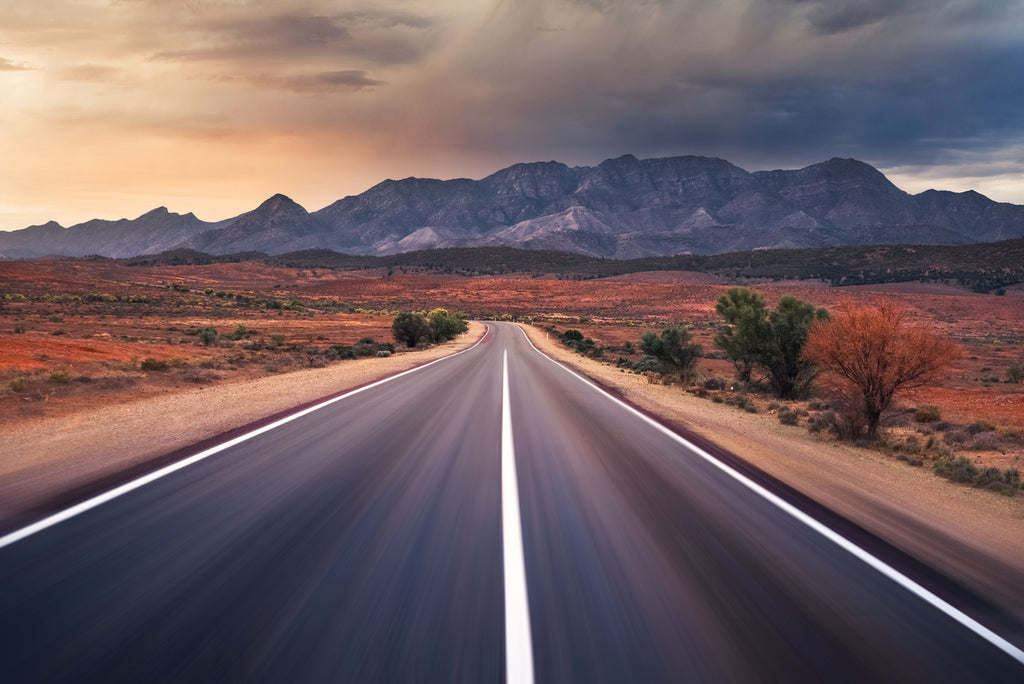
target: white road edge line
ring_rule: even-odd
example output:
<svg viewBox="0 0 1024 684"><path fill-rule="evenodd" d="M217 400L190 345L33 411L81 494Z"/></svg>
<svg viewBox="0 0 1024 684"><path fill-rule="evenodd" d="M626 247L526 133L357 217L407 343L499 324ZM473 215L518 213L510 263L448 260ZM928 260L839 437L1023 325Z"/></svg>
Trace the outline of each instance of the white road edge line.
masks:
<svg viewBox="0 0 1024 684"><path fill-rule="evenodd" d="M611 400L674 440L803 524L831 541L894 582L999 649L1018 662L1024 665L1024 651L954 606L843 536L690 442L667 427L636 409L538 349L532 342L524 329L520 327L520 331L533 349L542 356L593 389Z"/></svg>
<svg viewBox="0 0 1024 684"><path fill-rule="evenodd" d="M533 684L533 663L528 596L527 591L514 446L513 442L508 373L508 352L506 348L503 358L501 461L502 505L506 654L506 681L510 684Z"/></svg>
<svg viewBox="0 0 1024 684"><path fill-rule="evenodd" d="M489 328L475 344L466 349L369 384L287 416L267 425L195 454L88 499L31 524L0 537L0 550L5 547L83 513L100 505L241 443L313 412L362 392L473 350L491 333Z"/></svg>

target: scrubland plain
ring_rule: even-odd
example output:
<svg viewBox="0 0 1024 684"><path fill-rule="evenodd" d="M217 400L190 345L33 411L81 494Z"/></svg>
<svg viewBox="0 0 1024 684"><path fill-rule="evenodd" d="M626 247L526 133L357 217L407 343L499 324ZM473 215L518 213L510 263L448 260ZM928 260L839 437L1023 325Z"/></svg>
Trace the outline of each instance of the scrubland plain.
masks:
<svg viewBox="0 0 1024 684"><path fill-rule="evenodd" d="M445 308L479 318L526 318L550 336L575 328L595 343L589 354L625 372L642 357L637 344L642 334L675 323L687 324L704 348L697 383L679 389L719 404L720 411L795 412L797 426L812 431L823 401L819 398L784 404L734 386L732 365L715 350L711 340L721 321L713 305L733 282L713 275L678 272L651 272L597 279L568 280L553 276L464 277L425 272L359 271L277 267L259 263L130 266L110 259L12 261L0 264L0 429L83 411L102 405L351 361L352 356L373 356L393 351L390 323L397 311ZM743 282L763 294L771 307L786 293L827 308L846 297L865 302L888 296L907 309L912 319L956 340L964 352L941 385L914 390L898 398L884 425L894 458L925 466L931 449L939 447L968 455L979 467L1020 468L1024 463L1024 384L1010 381L1024 362L1024 289L1011 289L1001 296L978 294L944 284L904 283L842 288L807 280Z"/></svg>

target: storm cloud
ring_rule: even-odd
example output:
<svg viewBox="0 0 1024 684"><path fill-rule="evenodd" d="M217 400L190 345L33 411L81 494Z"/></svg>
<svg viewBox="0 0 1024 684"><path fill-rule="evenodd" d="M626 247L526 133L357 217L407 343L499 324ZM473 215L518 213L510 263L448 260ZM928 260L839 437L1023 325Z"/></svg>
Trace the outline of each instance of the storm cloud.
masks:
<svg viewBox="0 0 1024 684"><path fill-rule="evenodd" d="M299 0L295 2L114 0L106 4L48 0L30 3L2 0L0 75L14 119L0 134L7 157L20 159L16 179L1 178L0 228L22 227L12 217L62 218L62 207L87 197L96 184L131 177L122 199L136 196L138 206L108 208L114 216L129 215L163 193L181 197L183 211L205 206L214 219L262 199L259 193L285 192L313 209L389 176L480 176L509 163L547 159L586 164L628 152L640 156L699 154L724 157L751 170L800 166L836 156L857 157L890 172L907 190L975 188L1004 201L1024 202L1024 34L1024 5L1004 0L628 0L361 1ZM152 188L137 179L157 149ZM111 197L105 193L74 218L86 218ZM55 174L53 157L73 157ZM104 160L97 174L92 158Z"/></svg>

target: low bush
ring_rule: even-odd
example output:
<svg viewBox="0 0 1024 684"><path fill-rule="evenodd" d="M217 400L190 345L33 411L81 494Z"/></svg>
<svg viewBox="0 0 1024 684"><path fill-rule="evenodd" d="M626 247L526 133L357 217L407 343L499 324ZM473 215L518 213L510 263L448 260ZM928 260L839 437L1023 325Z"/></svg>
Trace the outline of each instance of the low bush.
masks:
<svg viewBox="0 0 1024 684"><path fill-rule="evenodd" d="M920 444L916 437L911 435L906 437L905 441L901 443L898 443L893 447L896 452L902 453L910 455L915 455L920 453L922 449Z"/></svg>
<svg viewBox="0 0 1024 684"><path fill-rule="evenodd" d="M167 371L171 365L166 361L153 358L144 358L140 363L140 370L145 371L154 371L158 372Z"/></svg>
<svg viewBox="0 0 1024 684"><path fill-rule="evenodd" d="M1006 383L1021 383L1024 379L1024 365L1017 363L1011 363L1006 372Z"/></svg>
<svg viewBox="0 0 1024 684"><path fill-rule="evenodd" d="M924 423L933 423L939 421L941 418L941 414L939 408L935 406L922 406L917 409L914 414L914 418L917 422Z"/></svg>
<svg viewBox="0 0 1024 684"><path fill-rule="evenodd" d="M966 444L968 440L968 436L966 432L962 430L951 430L944 433L944 441L951 446L962 446Z"/></svg>
<svg viewBox="0 0 1024 684"><path fill-rule="evenodd" d="M946 457L938 459L934 466L935 473L940 476L955 482L968 483L972 483L979 474L978 469L970 459L962 456L956 457Z"/></svg>
<svg viewBox="0 0 1024 684"><path fill-rule="evenodd" d="M837 431L837 418L835 412L827 411L827 412L816 414L808 421L808 431L813 434L831 431Z"/></svg>
<svg viewBox="0 0 1024 684"><path fill-rule="evenodd" d="M14 377L9 380L7 384L9 389L14 392L22 392L26 390L28 386L28 382L26 378L18 376L20 377Z"/></svg>
<svg viewBox="0 0 1024 684"><path fill-rule="evenodd" d="M199 341L205 346L211 346L217 343L219 336L215 327L209 326L201 328L197 332L197 336L199 337Z"/></svg>
<svg viewBox="0 0 1024 684"><path fill-rule="evenodd" d="M970 441L968 448L977 451L994 451L999 449L1000 443L999 436L993 432L984 432L974 436Z"/></svg>
<svg viewBox="0 0 1024 684"><path fill-rule="evenodd" d="M794 426L799 424L799 416L791 410L784 408L778 412L778 419L781 424L786 425Z"/></svg>
<svg viewBox="0 0 1024 684"><path fill-rule="evenodd" d="M705 379L702 385L704 389L711 390L725 390L728 384L726 379L720 376L715 376L717 377Z"/></svg>
<svg viewBox="0 0 1024 684"><path fill-rule="evenodd" d="M56 384L66 384L71 382L71 375L67 369L58 369L51 372L48 377L49 381Z"/></svg>
<svg viewBox="0 0 1024 684"><path fill-rule="evenodd" d="M992 467L981 470L965 457L943 458L936 462L935 467L936 474L956 482L971 484L1008 496L1014 496L1021 487L1021 480L1019 471L1015 468L1010 468L1002 471L997 468Z"/></svg>

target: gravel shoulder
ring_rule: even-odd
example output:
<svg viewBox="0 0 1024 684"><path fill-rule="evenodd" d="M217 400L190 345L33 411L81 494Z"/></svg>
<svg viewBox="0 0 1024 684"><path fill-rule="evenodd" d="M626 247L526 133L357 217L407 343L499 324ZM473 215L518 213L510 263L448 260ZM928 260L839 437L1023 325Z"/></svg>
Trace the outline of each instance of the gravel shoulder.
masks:
<svg viewBox="0 0 1024 684"><path fill-rule="evenodd" d="M316 400L362 386L465 349L480 339L486 327L473 321L466 335L447 344L415 352L399 353L386 358L372 358L340 362L325 368L303 370L246 381L224 382L119 404L96 407L61 416L33 419L0 428L0 528L9 529L48 513L51 508L66 505L61 496L142 467L172 453Z"/></svg>
<svg viewBox="0 0 1024 684"><path fill-rule="evenodd" d="M596 380L643 410L678 424L728 450L842 516L1018 617L1024 617L1024 501L951 483L922 468L915 468L878 453L810 436L805 428L782 426L773 415L753 415L686 394L677 387L650 384L645 378L573 353L535 327L523 326L535 346L564 364Z"/></svg>

